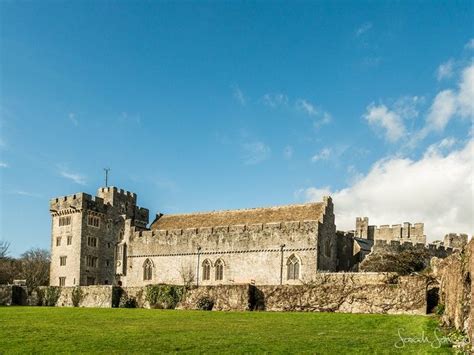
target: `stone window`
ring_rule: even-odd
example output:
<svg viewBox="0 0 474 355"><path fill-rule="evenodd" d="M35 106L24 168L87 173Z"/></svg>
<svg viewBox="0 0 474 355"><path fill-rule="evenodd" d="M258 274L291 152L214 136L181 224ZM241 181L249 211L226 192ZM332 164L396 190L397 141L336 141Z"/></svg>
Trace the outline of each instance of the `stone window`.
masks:
<svg viewBox="0 0 474 355"><path fill-rule="evenodd" d="M72 236L67 236L67 245L71 245L72 243Z"/></svg>
<svg viewBox="0 0 474 355"><path fill-rule="evenodd" d="M61 237L57 237L56 240L56 246L60 246L61 244Z"/></svg>
<svg viewBox="0 0 474 355"><path fill-rule="evenodd" d="M87 267L97 267L97 262L98 258L97 257L88 255L87 257L86 255L86 263Z"/></svg>
<svg viewBox="0 0 474 355"><path fill-rule="evenodd" d="M110 266L110 260L106 260L106 266Z"/></svg>
<svg viewBox="0 0 474 355"><path fill-rule="evenodd" d="M97 238L95 237L88 237L88 238L87 242L88 246L93 247L97 247Z"/></svg>
<svg viewBox="0 0 474 355"><path fill-rule="evenodd" d="M218 259L215 264L215 279L216 281L220 281L223 280L224 264L222 260L220 259Z"/></svg>
<svg viewBox="0 0 474 355"><path fill-rule="evenodd" d="M210 280L211 268L211 264L209 260L204 260L202 264L202 278L205 282L206 281Z"/></svg>
<svg viewBox="0 0 474 355"><path fill-rule="evenodd" d="M66 277L59 277L59 286L65 286L66 281Z"/></svg>
<svg viewBox="0 0 474 355"><path fill-rule="evenodd" d="M300 263L298 259L295 255L291 255L288 259L287 264L287 279L290 280L295 280L299 279L299 275Z"/></svg>
<svg viewBox="0 0 474 355"><path fill-rule="evenodd" d="M143 279L144 281L148 281L152 280L153 269L153 265L150 259L146 259L143 265Z"/></svg>
<svg viewBox="0 0 474 355"><path fill-rule="evenodd" d="M64 217L59 217L59 226L63 226L70 225L71 223L71 216L62 216Z"/></svg>
<svg viewBox="0 0 474 355"><path fill-rule="evenodd" d="M90 215L88 215L87 224L90 226L98 228L100 227L100 218L96 216Z"/></svg>
<svg viewBox="0 0 474 355"><path fill-rule="evenodd" d="M60 266L65 266L66 264L67 256L60 256Z"/></svg>

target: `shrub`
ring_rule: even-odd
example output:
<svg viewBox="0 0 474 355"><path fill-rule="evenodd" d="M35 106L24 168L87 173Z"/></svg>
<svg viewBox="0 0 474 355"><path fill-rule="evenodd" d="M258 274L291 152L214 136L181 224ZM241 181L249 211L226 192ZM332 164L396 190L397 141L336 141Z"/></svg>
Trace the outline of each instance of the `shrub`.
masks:
<svg viewBox="0 0 474 355"><path fill-rule="evenodd" d="M410 249L397 252L375 252L370 254L360 265L360 271L369 272L395 272L401 275L408 275L414 272L420 272L429 266L431 257L427 251L423 249Z"/></svg>
<svg viewBox="0 0 474 355"><path fill-rule="evenodd" d="M137 308L137 302L135 298L133 297L128 297L124 295L120 298L119 308Z"/></svg>
<svg viewBox="0 0 474 355"><path fill-rule="evenodd" d="M150 285L146 287L146 299L149 303L151 308L174 309L177 305L182 299L185 291L185 286L169 285L163 285Z"/></svg>
<svg viewBox="0 0 474 355"><path fill-rule="evenodd" d="M84 295L84 294L83 290L79 287L75 287L72 292L71 296L71 300L74 307L79 307L80 304L83 299Z"/></svg>
<svg viewBox="0 0 474 355"><path fill-rule="evenodd" d="M114 308L118 308L120 305L120 301L124 292L122 288L120 287L113 287L112 294L112 307Z"/></svg>
<svg viewBox="0 0 474 355"><path fill-rule="evenodd" d="M210 298L206 296L202 297L198 300L196 305L199 310L205 310L209 311L213 309L214 303L214 301Z"/></svg>
<svg viewBox="0 0 474 355"><path fill-rule="evenodd" d="M443 304L438 304L435 308L435 313L439 316L443 315L445 310L445 305Z"/></svg>
<svg viewBox="0 0 474 355"><path fill-rule="evenodd" d="M59 298L61 291L60 287L55 287L51 286L46 288L46 292L44 294L44 298L43 305L48 306L55 306Z"/></svg>

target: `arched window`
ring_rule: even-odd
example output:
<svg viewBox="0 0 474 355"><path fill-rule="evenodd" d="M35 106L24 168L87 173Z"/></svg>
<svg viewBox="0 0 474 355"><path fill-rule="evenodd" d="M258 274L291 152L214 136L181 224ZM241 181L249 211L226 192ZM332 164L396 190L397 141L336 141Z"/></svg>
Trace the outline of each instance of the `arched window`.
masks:
<svg viewBox="0 0 474 355"><path fill-rule="evenodd" d="M291 255L288 259L287 264L287 279L290 280L295 280L299 279L299 274L300 264L298 259L295 255Z"/></svg>
<svg viewBox="0 0 474 355"><path fill-rule="evenodd" d="M203 261L202 266L202 278L205 282L206 281L210 280L211 269L211 265L210 261L206 259L206 260Z"/></svg>
<svg viewBox="0 0 474 355"><path fill-rule="evenodd" d="M152 280L153 269L153 265L150 259L146 259L143 265L143 279L144 281L148 281Z"/></svg>
<svg viewBox="0 0 474 355"><path fill-rule="evenodd" d="M220 281L223 280L224 264L222 260L220 259L218 259L215 264L215 279L216 281Z"/></svg>

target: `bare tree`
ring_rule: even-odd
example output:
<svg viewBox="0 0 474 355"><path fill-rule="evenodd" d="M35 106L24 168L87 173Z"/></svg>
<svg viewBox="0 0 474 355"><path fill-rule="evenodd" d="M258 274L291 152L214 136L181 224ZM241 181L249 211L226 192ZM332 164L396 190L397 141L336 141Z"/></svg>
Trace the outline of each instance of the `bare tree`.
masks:
<svg viewBox="0 0 474 355"><path fill-rule="evenodd" d="M5 240L1 240L0 243L0 259L2 259L8 257L9 252L10 242L9 242Z"/></svg>
<svg viewBox="0 0 474 355"><path fill-rule="evenodd" d="M48 250L38 248L34 248L29 250L22 254L19 260L21 266L21 270L19 276L21 279L25 279L29 287L34 287L44 285L49 285L50 254Z"/></svg>
<svg viewBox="0 0 474 355"><path fill-rule="evenodd" d="M193 283L195 279L194 271L193 267L189 264L185 265L181 265L181 267L179 271L181 278L185 287L190 287Z"/></svg>

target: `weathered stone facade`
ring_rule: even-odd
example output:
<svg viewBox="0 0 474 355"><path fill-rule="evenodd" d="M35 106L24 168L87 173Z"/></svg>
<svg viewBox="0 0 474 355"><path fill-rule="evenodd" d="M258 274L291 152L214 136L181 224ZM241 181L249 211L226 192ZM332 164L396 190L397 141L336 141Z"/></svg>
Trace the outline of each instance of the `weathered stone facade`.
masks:
<svg viewBox="0 0 474 355"><path fill-rule="evenodd" d="M462 251L458 251L445 259L434 259L432 262L433 274L439 282L439 302L444 308L442 319L445 324L453 327L464 332L471 337L471 342L474 336L472 325L473 320L474 298L474 289L472 283L472 277L474 270L474 240L471 240L468 245L464 247Z"/></svg>
<svg viewBox="0 0 474 355"><path fill-rule="evenodd" d="M295 284L312 281L318 271L336 271L338 262L336 234L332 200L328 196L320 203L178 215L158 215L150 228L146 228L148 221L148 210L136 206L136 195L113 187L99 189L96 197L81 193L51 200L50 207L52 218L52 256L50 284L54 286L68 286L102 284L119 284L125 286L141 286L160 283L171 284L192 283L196 285L239 284L245 283L260 284Z"/></svg>

